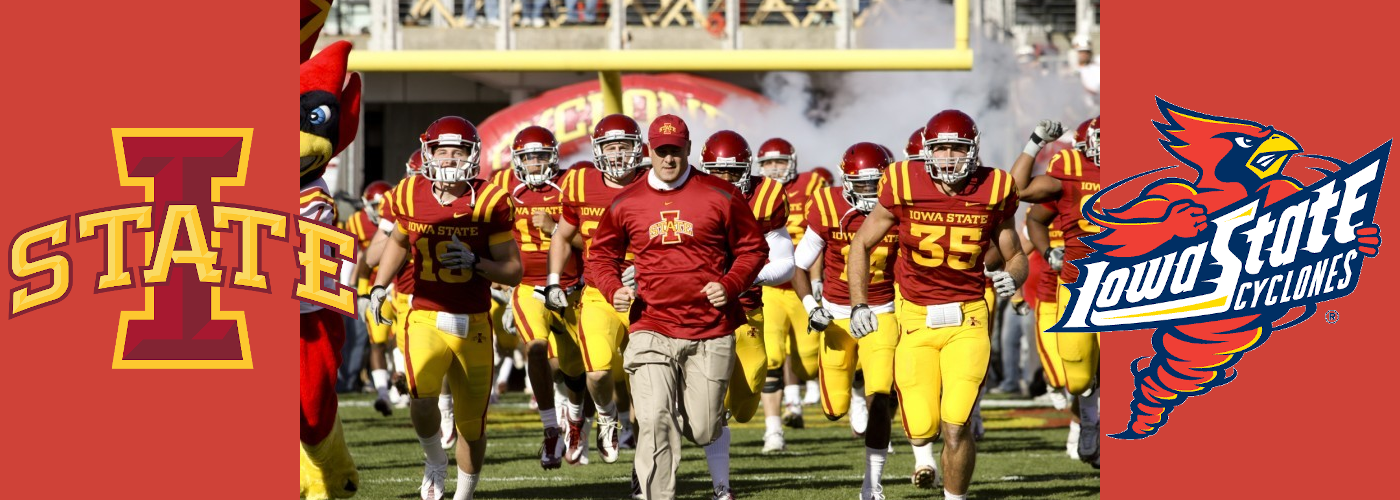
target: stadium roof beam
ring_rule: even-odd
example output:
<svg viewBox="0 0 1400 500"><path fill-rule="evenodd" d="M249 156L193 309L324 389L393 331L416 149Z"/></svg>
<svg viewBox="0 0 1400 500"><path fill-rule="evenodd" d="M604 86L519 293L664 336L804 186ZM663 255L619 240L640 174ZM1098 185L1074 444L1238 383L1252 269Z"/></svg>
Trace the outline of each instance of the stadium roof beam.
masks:
<svg viewBox="0 0 1400 500"><path fill-rule="evenodd" d="M407 51L352 51L348 70L364 72L582 72L606 71L653 72L690 71L694 72L839 71L967 71L973 68L973 51L965 45L961 48L943 49L768 50L650 50L597 51L575 50L451 51L429 50Z"/></svg>

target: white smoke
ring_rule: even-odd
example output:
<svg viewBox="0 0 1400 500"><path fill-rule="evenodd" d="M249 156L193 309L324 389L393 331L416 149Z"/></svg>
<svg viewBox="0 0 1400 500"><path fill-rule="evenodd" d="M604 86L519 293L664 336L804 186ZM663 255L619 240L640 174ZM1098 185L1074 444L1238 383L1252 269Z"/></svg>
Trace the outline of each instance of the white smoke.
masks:
<svg viewBox="0 0 1400 500"><path fill-rule="evenodd" d="M763 107L744 102L723 105L723 112L736 118L734 129L747 139L754 150L766 139L780 136L792 142L799 151L799 167L803 172L822 165L835 172L845 149L856 142L869 141L887 146L901 159L909 135L942 109L959 109L974 117L981 131L981 154L984 164L1008 170L1038 121L1046 117L1062 121L1069 131L1096 112L1075 75L1051 73L1017 61L1011 41L997 42L979 36L980 29L973 25L971 45L975 55L973 71L809 73L777 72L764 75L763 92L775 105ZM953 44L953 6L935 2L892 0L858 32L859 48L950 48ZM712 131L694 123L691 127L694 161L698 161L701 146Z"/></svg>

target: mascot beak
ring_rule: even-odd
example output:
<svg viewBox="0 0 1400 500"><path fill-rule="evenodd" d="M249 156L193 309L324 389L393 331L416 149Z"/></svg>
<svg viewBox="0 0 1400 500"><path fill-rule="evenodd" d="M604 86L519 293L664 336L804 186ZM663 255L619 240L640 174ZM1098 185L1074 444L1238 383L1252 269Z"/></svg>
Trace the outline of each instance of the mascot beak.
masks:
<svg viewBox="0 0 1400 500"><path fill-rule="evenodd" d="M308 133L303 131L300 135L300 175L305 176L309 172L325 166L329 161L334 147L327 138Z"/></svg>
<svg viewBox="0 0 1400 500"><path fill-rule="evenodd" d="M1266 178L1279 172L1289 158L1294 154L1302 152L1302 148L1289 136L1280 132L1276 132L1271 135L1260 145L1256 149L1246 164L1253 172L1261 178Z"/></svg>

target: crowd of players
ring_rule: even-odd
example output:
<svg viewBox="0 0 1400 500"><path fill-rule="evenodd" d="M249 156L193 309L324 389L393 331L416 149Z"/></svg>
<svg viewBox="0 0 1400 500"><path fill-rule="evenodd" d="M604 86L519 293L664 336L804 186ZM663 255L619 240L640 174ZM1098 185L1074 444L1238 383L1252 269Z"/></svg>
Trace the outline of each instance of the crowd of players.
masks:
<svg viewBox="0 0 1400 500"><path fill-rule="evenodd" d="M777 137L755 147L734 131L718 131L701 143L700 164L689 166L692 144L685 121L671 114L655 118L646 130L625 114L605 116L592 128L592 159L563 168L555 135L539 125L520 130L512 144L511 168L480 179L481 145L473 123L451 115L429 124L406 163L407 176L396 186L376 181L364 189L364 206L343 225L363 240L359 270L360 309L371 333L370 365L378 412L406 406L426 456L421 498L443 499L450 451L455 448L458 467L456 499L471 498L485 461L487 410L520 360L542 424L541 467L588 463L590 444L603 462L614 463L621 448L635 448L633 498L673 498L682 436L704 447L716 499L735 498L729 483L729 421L747 422L763 409L765 454L785 449L784 426L802 429L802 404L818 403L829 420L846 416L863 443L866 468L860 499L884 499L880 480L890 443L893 412L899 411L916 461L911 481L920 488L943 488L946 499L966 496L982 431L977 410L988 368L993 300L1025 298L1037 316L1040 359L1056 405L1075 409L1068 451L1098 468L1097 336L1048 332L1067 300L1059 285L1077 279L1072 261L1090 251L1079 239L1099 229L1081 217L1081 205L1098 187L1099 119L1086 120L1074 133L1075 146L1055 153L1043 175L1031 176L1036 155L1064 132L1058 121L1041 121L1009 171L982 165L980 135L973 118L955 109L937 113L909 137L902 160L883 145L864 141L848 147L840 161L840 187L823 168L800 172L795 145ZM1015 211L1026 208L1025 228L1017 228ZM408 394L395 390L395 377L402 377ZM942 437L941 458L935 458L933 442Z"/></svg>

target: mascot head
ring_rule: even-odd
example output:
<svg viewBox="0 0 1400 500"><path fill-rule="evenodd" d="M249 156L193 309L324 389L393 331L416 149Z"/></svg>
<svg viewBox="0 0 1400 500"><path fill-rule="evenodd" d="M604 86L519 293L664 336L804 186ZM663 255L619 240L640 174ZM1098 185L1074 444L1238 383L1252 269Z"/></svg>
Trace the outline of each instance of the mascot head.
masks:
<svg viewBox="0 0 1400 500"><path fill-rule="evenodd" d="M352 142L357 132L360 107L361 83L358 73L346 73L346 65L351 43L339 41L328 46L309 60L302 63L300 69L300 151L300 178L303 186L320 178L330 160Z"/></svg>

